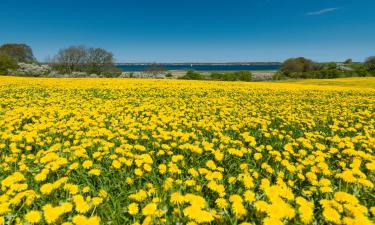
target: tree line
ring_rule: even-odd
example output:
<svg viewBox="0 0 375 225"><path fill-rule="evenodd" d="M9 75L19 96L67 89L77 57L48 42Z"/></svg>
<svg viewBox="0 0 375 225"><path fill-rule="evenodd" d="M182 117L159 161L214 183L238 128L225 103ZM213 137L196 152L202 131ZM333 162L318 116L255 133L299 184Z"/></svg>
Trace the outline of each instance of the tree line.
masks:
<svg viewBox="0 0 375 225"><path fill-rule="evenodd" d="M116 68L114 62L114 58L112 53L102 48L90 48L80 45L82 46L74 46L59 50L56 56L54 57L48 62L55 70L70 74L74 72L85 72L89 74L109 75L114 74L121 73L121 71Z"/></svg>
<svg viewBox="0 0 375 225"><path fill-rule="evenodd" d="M317 63L303 57L293 58L288 59L282 63L280 69L274 76L275 79L284 79L288 78L301 79L308 79L306 78L315 79L333 78L358 76L360 77L371 76L375 76L375 56L367 58L364 63L354 63L350 58L342 63L331 62L325 63Z"/></svg>
<svg viewBox="0 0 375 225"><path fill-rule="evenodd" d="M66 48L60 49L54 57L46 62L53 70L63 74L71 74L75 72L83 72L89 74L94 74L106 76L114 76L122 72L115 66L113 53L110 52L102 48L96 48L81 46L73 46ZM7 74L7 71L17 69L19 63L32 63L36 64L38 63L34 56L31 48L25 44L5 44L0 47L0 74Z"/></svg>
<svg viewBox="0 0 375 225"><path fill-rule="evenodd" d="M80 45L66 48L60 49L55 56L48 60L47 64L51 70L56 71L61 74L66 74L83 73L83 76L96 75L103 77L118 77L122 71L115 66L113 53L101 48L88 47ZM353 62L350 58L342 63L331 62L327 63L318 63L304 57L290 58L283 62L278 72L274 74L274 79L301 79L312 78L316 79L346 77L357 76L375 76L375 56L367 58L364 63ZM29 64L38 64L31 47L25 44L5 44L0 46L0 74L7 75L10 71L14 71L18 68L24 68ZM196 71L189 71L179 79L201 80L205 79L233 81L238 80L247 81L251 80L252 76L251 72L247 71L227 72L212 72L209 76L205 76ZM161 64L152 64L145 68L145 73L154 74L167 73L165 77L172 77ZM35 67L30 67L29 70L35 70ZM44 72L47 68L41 68ZM43 73L38 76L43 76Z"/></svg>

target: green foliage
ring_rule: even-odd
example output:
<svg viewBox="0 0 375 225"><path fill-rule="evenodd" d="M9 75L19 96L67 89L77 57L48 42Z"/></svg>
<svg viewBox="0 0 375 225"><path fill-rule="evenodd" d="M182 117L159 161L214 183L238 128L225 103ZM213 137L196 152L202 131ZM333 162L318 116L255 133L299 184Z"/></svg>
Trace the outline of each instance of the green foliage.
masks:
<svg viewBox="0 0 375 225"><path fill-rule="evenodd" d="M172 78L173 77L172 72L171 74L170 72L166 74L167 79L168 78Z"/></svg>
<svg viewBox="0 0 375 225"><path fill-rule="evenodd" d="M351 65L349 64L353 64L353 63L352 59L348 58L350 59L345 60L344 64Z"/></svg>
<svg viewBox="0 0 375 225"><path fill-rule="evenodd" d="M349 60L346 60L346 64L338 66L335 62L323 63L314 63L313 64L311 60L307 60L303 58L299 58L295 59L289 59L284 62L279 72L274 75L274 79L277 80L289 78L298 79L325 79L346 77L361 76L359 77L373 76L375 73L375 69L373 74L371 71L371 60L372 59L368 60L369 64L365 64L353 63ZM375 56L374 59L375 62Z"/></svg>
<svg viewBox="0 0 375 225"><path fill-rule="evenodd" d="M249 71L239 71L235 72L229 72L225 73L213 72L210 74L210 78L214 80L233 81L251 81L252 77L252 73Z"/></svg>
<svg viewBox="0 0 375 225"><path fill-rule="evenodd" d="M205 80L205 77L201 74L198 72L192 70L188 70L190 71L187 71L186 75L183 76L178 79L193 80Z"/></svg>
<svg viewBox="0 0 375 225"><path fill-rule="evenodd" d="M95 74L100 74L101 77L111 78L115 78L120 76L122 72L122 70L114 66L107 66L109 67L104 66L100 68L99 68L98 72L92 72Z"/></svg>
<svg viewBox="0 0 375 225"><path fill-rule="evenodd" d="M4 54L0 54L0 75L4 75L8 74L8 70L13 70L18 68L16 60L9 56L10 55Z"/></svg>
<svg viewBox="0 0 375 225"><path fill-rule="evenodd" d="M375 72L375 56L370 56L372 57L368 57L365 62L364 65L367 71L371 72Z"/></svg>
<svg viewBox="0 0 375 225"><path fill-rule="evenodd" d="M311 71L315 70L316 64L311 60L307 59L303 57L300 57L296 58L292 58L285 60L281 66L280 71L284 73L299 73Z"/></svg>
<svg viewBox="0 0 375 225"><path fill-rule="evenodd" d="M5 44L1 46L0 47L0 54L4 54L9 56L15 60L17 62L24 62L28 63L31 62L35 62L36 60L33 54L31 47L25 44Z"/></svg>
<svg viewBox="0 0 375 225"><path fill-rule="evenodd" d="M273 74L273 80L283 80L289 78L284 74L286 73L281 72L277 72Z"/></svg>

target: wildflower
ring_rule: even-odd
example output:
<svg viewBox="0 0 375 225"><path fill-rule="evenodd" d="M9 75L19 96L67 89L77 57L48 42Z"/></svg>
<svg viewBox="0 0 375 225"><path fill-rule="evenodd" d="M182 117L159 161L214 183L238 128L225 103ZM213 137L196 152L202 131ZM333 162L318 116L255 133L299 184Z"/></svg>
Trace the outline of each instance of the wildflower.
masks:
<svg viewBox="0 0 375 225"><path fill-rule="evenodd" d="M146 205L142 210L142 214L146 216L150 216L154 215L157 211L157 205L154 203L150 203Z"/></svg>
<svg viewBox="0 0 375 225"><path fill-rule="evenodd" d="M82 168L88 169L92 167L93 166L93 162L89 160L85 160L87 161L84 161L82 165L84 167Z"/></svg>
<svg viewBox="0 0 375 225"><path fill-rule="evenodd" d="M41 215L39 211L35 211L36 210L32 211L29 211L25 216L25 220L30 223L35 224L33 223L38 223L41 219Z"/></svg>
<svg viewBox="0 0 375 225"><path fill-rule="evenodd" d="M91 175L99 176L101 173L102 172L98 169L91 169L89 172L90 176Z"/></svg>
<svg viewBox="0 0 375 225"><path fill-rule="evenodd" d="M52 184L51 183L47 183L47 184L42 185L40 189L41 193L46 195L50 194L53 190L54 188Z"/></svg>
<svg viewBox="0 0 375 225"><path fill-rule="evenodd" d="M129 204L127 208L130 215L134 215L138 213L139 211L139 209L138 204L134 203L130 203L132 204Z"/></svg>
<svg viewBox="0 0 375 225"><path fill-rule="evenodd" d="M171 202L175 204L182 204L185 200L184 196L182 195L178 192L175 192L171 194Z"/></svg>
<svg viewBox="0 0 375 225"><path fill-rule="evenodd" d="M223 198L219 198L215 200L215 202L218 207L219 208L223 209L227 207L228 206L228 202Z"/></svg>

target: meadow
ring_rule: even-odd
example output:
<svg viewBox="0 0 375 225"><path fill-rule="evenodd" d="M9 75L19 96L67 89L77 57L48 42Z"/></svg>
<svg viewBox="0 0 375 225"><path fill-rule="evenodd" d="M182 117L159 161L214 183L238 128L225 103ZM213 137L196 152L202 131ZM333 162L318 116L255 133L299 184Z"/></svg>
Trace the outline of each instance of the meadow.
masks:
<svg viewBox="0 0 375 225"><path fill-rule="evenodd" d="M83 225L110 224L114 225L131 224L180 224L246 225L255 224L273 225L290 224L375 224L375 78L357 78L272 82L239 82L121 79L28 78L0 77L0 224L70 224Z"/></svg>

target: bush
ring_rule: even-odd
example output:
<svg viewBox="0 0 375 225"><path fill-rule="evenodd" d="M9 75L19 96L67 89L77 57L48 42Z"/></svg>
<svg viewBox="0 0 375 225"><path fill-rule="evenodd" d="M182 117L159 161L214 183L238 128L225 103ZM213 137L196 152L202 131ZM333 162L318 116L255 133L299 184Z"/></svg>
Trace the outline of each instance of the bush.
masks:
<svg viewBox="0 0 375 225"><path fill-rule="evenodd" d="M123 72L122 70L118 68L113 66L108 66L110 67L105 67L101 68L100 77L113 78L119 77L122 73Z"/></svg>
<svg viewBox="0 0 375 225"><path fill-rule="evenodd" d="M237 76L238 80L243 81L251 81L252 77L252 73L249 71L239 71L234 74Z"/></svg>
<svg viewBox="0 0 375 225"><path fill-rule="evenodd" d="M24 76L31 76L36 77L49 75L50 74L52 69L47 65L41 65L34 63L18 63L18 68L15 70L11 70L10 69L9 74L13 75Z"/></svg>
<svg viewBox="0 0 375 225"><path fill-rule="evenodd" d="M8 55L4 54L0 54L0 75L7 75L10 70L14 70L18 68L17 61Z"/></svg>
<svg viewBox="0 0 375 225"><path fill-rule="evenodd" d="M352 64L348 67L339 66L333 62L325 63L315 64L313 70L294 72L285 72L281 71L275 74L273 79L283 79L287 78L302 79L326 79L346 77L361 76L369 76L369 73L365 70L363 65L359 64Z"/></svg>
<svg viewBox="0 0 375 225"><path fill-rule="evenodd" d="M252 76L251 72L247 71L238 71L236 72L229 72L225 73L213 72L210 74L210 78L214 80L233 81L251 81L252 77Z"/></svg>
<svg viewBox="0 0 375 225"><path fill-rule="evenodd" d="M364 65L367 70L367 71L371 72L375 72L375 56L371 56L373 57L368 57L365 62Z"/></svg>
<svg viewBox="0 0 375 225"><path fill-rule="evenodd" d="M193 80L203 80L205 79L203 75L195 71L191 70L187 71L186 75L183 76L178 79Z"/></svg>
<svg viewBox="0 0 375 225"><path fill-rule="evenodd" d="M272 80L281 80L289 78L285 75L286 74L281 72L277 72L275 73L274 73L272 78L274 79Z"/></svg>

